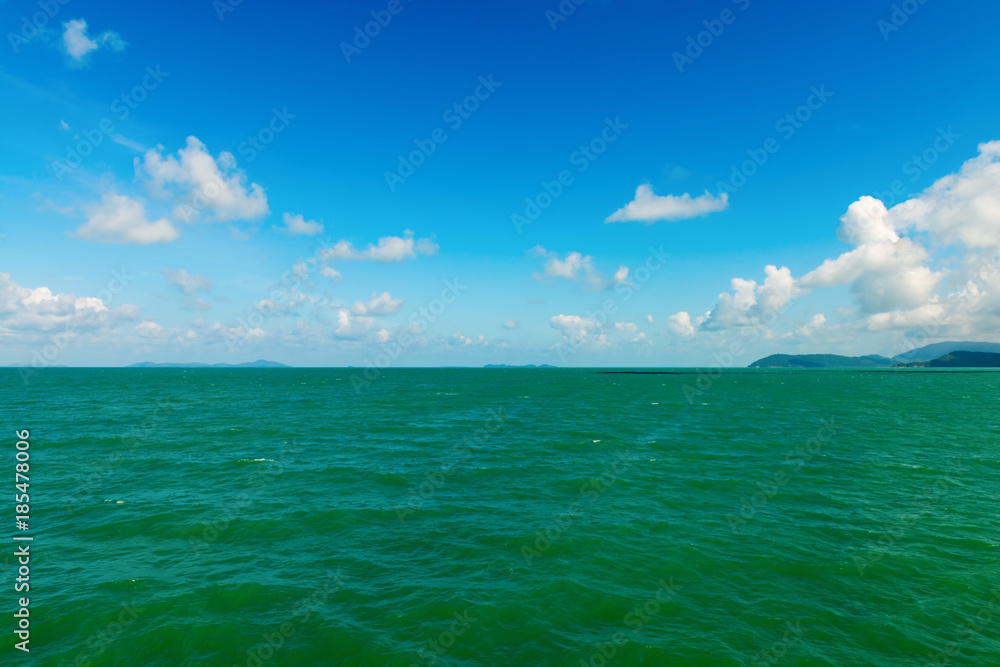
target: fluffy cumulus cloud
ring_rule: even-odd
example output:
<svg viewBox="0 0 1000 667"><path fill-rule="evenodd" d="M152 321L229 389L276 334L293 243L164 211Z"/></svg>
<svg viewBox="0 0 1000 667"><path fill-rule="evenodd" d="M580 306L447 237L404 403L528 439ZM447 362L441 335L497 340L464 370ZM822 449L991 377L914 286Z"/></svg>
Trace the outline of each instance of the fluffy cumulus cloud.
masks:
<svg viewBox="0 0 1000 667"><path fill-rule="evenodd" d="M292 214L287 212L283 214L283 226L278 228L287 233L293 235L315 236L324 233L324 226L321 222L317 222L313 220L306 220L302 214Z"/></svg>
<svg viewBox="0 0 1000 667"><path fill-rule="evenodd" d="M880 200L864 196L851 205L841 221L838 237L856 247L803 276L800 282L805 287L823 287L848 284L867 329L879 331L922 328L973 336L992 333L997 312L996 252L1000 247L1000 140L979 145L979 155L967 161L958 172L939 179L919 195L888 210Z"/></svg>
<svg viewBox="0 0 1000 667"><path fill-rule="evenodd" d="M373 293L373 298L366 302L356 301L351 309L351 313L355 315L365 316L394 314L400 311L405 299L393 299L389 292L384 292L380 295Z"/></svg>
<svg viewBox="0 0 1000 667"><path fill-rule="evenodd" d="M804 276L800 282L803 287L826 287L848 284L863 314L871 314L919 307L927 302L941 277L925 265L929 258L927 251L914 240L899 236L892 223L891 215L882 202L871 197L864 197L850 206L844 217L838 234L841 239L856 245L855 249L836 258L827 260L818 268Z"/></svg>
<svg viewBox="0 0 1000 667"><path fill-rule="evenodd" d="M196 137L189 137L185 148L180 149L176 155L163 155L161 146L146 152L143 157L134 159L136 180L145 185L150 200L109 191L103 195L100 203L86 205L87 221L74 232L77 237L98 242L126 244L147 244L172 242L181 236L178 222L191 223L206 219L220 222L257 219L269 214L266 196L260 184L247 184L246 175L236 167L235 160L231 154L224 152L214 159ZM152 222L146 215L147 203L157 209L170 210L171 217L160 216Z"/></svg>
<svg viewBox="0 0 1000 667"><path fill-rule="evenodd" d="M150 150L141 158L135 158L136 179L145 184L152 197L172 201L174 219L185 222L194 222L207 216L217 221L256 220L270 213L264 189L257 183L249 183L246 174L237 167L234 155L224 151L214 159L203 143L194 136L188 136L185 147L178 150L177 154L163 154L163 146Z"/></svg>
<svg viewBox="0 0 1000 667"><path fill-rule="evenodd" d="M82 62L85 56L89 53L103 47L115 51L122 51L128 44L114 31L108 30L93 38L88 35L88 26L85 20L79 19L74 19L63 24L63 45L68 55L77 62Z"/></svg>
<svg viewBox="0 0 1000 667"><path fill-rule="evenodd" d="M942 177L919 196L893 207L890 214L893 225L900 230L913 230L930 234L936 243L963 247L972 250L996 250L1000 245L1000 161L1000 140L979 145L979 156L966 162L958 173Z"/></svg>
<svg viewBox="0 0 1000 667"><path fill-rule="evenodd" d="M60 331L71 338L76 332L95 329L113 320L133 318L137 308L128 304L112 311L99 297L77 297L72 294L53 293L47 286L32 288L24 287L13 281L9 273L0 273L0 332L7 334L14 332L29 333Z"/></svg>
<svg viewBox="0 0 1000 667"><path fill-rule="evenodd" d="M602 323L594 318L560 314L550 319L550 326L561 333L565 344L574 349L585 349L596 350L608 348L612 343L611 339L604 331Z"/></svg>
<svg viewBox="0 0 1000 667"><path fill-rule="evenodd" d="M759 285L756 281L737 278L731 280L733 292L720 294L716 306L700 323L700 329L708 331L732 329L771 323L783 311L791 299L802 293L787 267L779 268L770 264L765 269L765 281Z"/></svg>
<svg viewBox="0 0 1000 667"><path fill-rule="evenodd" d="M694 320L684 311L670 317L669 330L677 336L688 337L700 331L719 331L768 323L789 301L808 292L846 285L854 307L837 309L841 321L832 324L820 313L805 322L790 323L784 337L840 336L839 340L847 340L862 332L895 332L898 343L915 334L922 339L973 338L995 338L1000 326L1000 176L1000 140L979 145L979 155L965 162L958 172L940 178L920 194L889 209L879 200L865 195L850 205L840 220L837 237L852 248L825 261L796 281L787 268L767 267L764 284L738 278L732 279L732 292L723 293L712 311Z"/></svg>
<svg viewBox="0 0 1000 667"><path fill-rule="evenodd" d="M689 194L660 196L655 194L650 185L646 184L638 186L634 200L608 217L604 222L627 222L636 221L646 224L652 224L658 221L675 221L707 216L712 213L723 211L728 208L728 194L724 193L714 196L707 192L701 196L693 197Z"/></svg>
<svg viewBox="0 0 1000 667"><path fill-rule="evenodd" d="M105 243L130 244L147 244L171 242L179 238L180 232L168 219L162 218L151 222L146 215L146 203L141 199L113 193L105 193L100 203L85 206L87 221L77 228L74 235L80 238Z"/></svg>
<svg viewBox="0 0 1000 667"><path fill-rule="evenodd" d="M354 260L368 260L385 263L394 262L400 262L415 258L419 255L435 255L440 248L431 238L415 239L412 231L406 230L402 237L389 236L379 238L377 244L369 243L364 250L357 250L350 241L344 240L339 241L333 246L322 251L321 258L325 260L331 259Z"/></svg>
<svg viewBox="0 0 1000 667"><path fill-rule="evenodd" d="M693 323L688 312L682 311L671 315L668 319L668 330L676 336L685 337L693 336L704 319L700 318Z"/></svg>
<svg viewBox="0 0 1000 667"><path fill-rule="evenodd" d="M609 282L601 272L596 270L592 256L573 251L568 253L564 258L560 258L558 253L547 250L539 244L527 252L529 256L535 258L543 258L547 260L543 272L535 272L532 276L533 280L560 279L581 281L591 286L595 290L611 289L618 284L627 284L629 269L621 265Z"/></svg>

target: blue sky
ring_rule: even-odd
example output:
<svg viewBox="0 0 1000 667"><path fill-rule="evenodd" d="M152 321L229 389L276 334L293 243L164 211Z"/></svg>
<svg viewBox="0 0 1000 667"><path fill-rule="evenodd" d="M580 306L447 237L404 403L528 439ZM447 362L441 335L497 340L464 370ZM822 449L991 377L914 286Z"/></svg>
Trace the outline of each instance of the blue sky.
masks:
<svg viewBox="0 0 1000 667"><path fill-rule="evenodd" d="M924 2L765 3L754 0L671 3L607 0L487 3L357 2L336 3L187 2L163 4L7 1L0 6L5 38L0 65L2 144L0 168L0 364L120 365L144 360L238 362L261 358L309 366L551 364L566 366L744 365L773 352L897 353L927 340L996 338L1000 283L991 267L997 244L1000 145L996 3Z"/></svg>

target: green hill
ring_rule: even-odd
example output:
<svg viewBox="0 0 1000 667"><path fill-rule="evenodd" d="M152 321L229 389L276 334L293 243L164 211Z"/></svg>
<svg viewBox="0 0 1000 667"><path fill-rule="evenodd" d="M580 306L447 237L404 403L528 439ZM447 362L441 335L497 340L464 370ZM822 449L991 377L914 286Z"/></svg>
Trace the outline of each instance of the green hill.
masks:
<svg viewBox="0 0 1000 667"><path fill-rule="evenodd" d="M1000 353L965 351L954 351L929 361L914 362L898 365L899 367L916 368L920 367L941 368L1000 368Z"/></svg>
<svg viewBox="0 0 1000 667"><path fill-rule="evenodd" d="M749 368L865 368L890 367L894 364L893 360L877 355L868 355L860 357L852 357L828 354L792 355L782 354L775 354L751 363Z"/></svg>
<svg viewBox="0 0 1000 667"><path fill-rule="evenodd" d="M945 355L954 353L955 351L1000 353L1000 344L988 342L972 342L968 341L960 342L951 341L932 344L894 356L896 362L904 363L915 362L925 362L938 359Z"/></svg>

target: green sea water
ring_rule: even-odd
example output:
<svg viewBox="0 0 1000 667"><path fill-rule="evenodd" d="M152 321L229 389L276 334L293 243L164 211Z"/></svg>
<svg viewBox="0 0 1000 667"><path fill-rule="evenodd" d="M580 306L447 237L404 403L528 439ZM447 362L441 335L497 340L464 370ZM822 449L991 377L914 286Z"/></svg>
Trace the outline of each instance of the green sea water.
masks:
<svg viewBox="0 0 1000 667"><path fill-rule="evenodd" d="M718 373L616 374L584 369L386 369L368 386L357 386L347 369L48 369L23 382L17 370L0 370L8 535L31 535L31 654L15 650L15 618L5 613L0 664L99 666L460 665L1000 665L1000 374L990 372L732 370ZM14 530L15 429L30 429L30 530ZM3 608L16 610L14 546L4 549Z"/></svg>

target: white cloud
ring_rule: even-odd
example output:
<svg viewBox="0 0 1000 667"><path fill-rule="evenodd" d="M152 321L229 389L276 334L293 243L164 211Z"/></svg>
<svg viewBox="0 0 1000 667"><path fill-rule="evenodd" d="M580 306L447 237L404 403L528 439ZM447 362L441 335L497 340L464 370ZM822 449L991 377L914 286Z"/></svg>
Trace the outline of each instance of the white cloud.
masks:
<svg viewBox="0 0 1000 667"><path fill-rule="evenodd" d="M335 269L329 266L325 265L321 267L320 272L321 275L335 281L339 281L341 278L341 274Z"/></svg>
<svg viewBox="0 0 1000 667"><path fill-rule="evenodd" d="M64 130L69 130L70 126L66 121L62 120L61 122L60 120L60 127Z"/></svg>
<svg viewBox="0 0 1000 667"><path fill-rule="evenodd" d="M892 222L892 215L880 201L871 197L863 197L850 206L847 213L841 218L840 238L856 245L855 249L835 259L828 259L819 267L802 278L800 282L803 287L825 287L849 284L863 314L870 314L919 307L927 302L942 276L924 265L929 259L927 251L915 241L898 235Z"/></svg>
<svg viewBox="0 0 1000 667"><path fill-rule="evenodd" d="M633 286L627 279L630 271L628 267L624 265L621 265L614 275L611 282L611 286L622 284L620 285Z"/></svg>
<svg viewBox="0 0 1000 667"><path fill-rule="evenodd" d="M321 222L317 222L313 220L305 220L302 214L293 214L285 212L283 216L284 227L280 227L281 230L292 235L315 236L324 233L324 226Z"/></svg>
<svg viewBox="0 0 1000 667"><path fill-rule="evenodd" d="M335 337L345 339L357 339L363 337L374 326L374 321L371 317L353 316L350 311L344 309L340 309L337 315L337 325L333 332Z"/></svg>
<svg viewBox="0 0 1000 667"><path fill-rule="evenodd" d="M705 330L721 330L760 323L768 311L777 311L805 289L848 285L857 308L836 308L844 322L830 325L824 315L815 315L810 321L786 332L783 337L799 336L851 344L860 332L895 332L901 346L913 334L921 341L968 338L995 338L1000 326L1000 258L996 253L1000 246L1000 140L979 145L979 155L965 162L959 172L942 177L916 197L888 209L880 200L866 196L851 204L841 218L837 236L854 248L822 263L796 282L787 269L768 268L768 279L760 287L753 281L733 279L733 293L720 295L719 302L706 319L691 326ZM671 329L677 333L689 331L686 320L678 320ZM764 333L764 338L775 335L773 330Z"/></svg>
<svg viewBox="0 0 1000 667"><path fill-rule="evenodd" d="M815 336L819 331L825 327L827 321L824 314L815 314L808 323L796 329L795 334L807 338Z"/></svg>
<svg viewBox="0 0 1000 667"><path fill-rule="evenodd" d="M692 336L696 333L696 329L700 322L692 322L689 312L682 311L671 315L668 319L668 329L677 336L686 337Z"/></svg>
<svg viewBox="0 0 1000 667"><path fill-rule="evenodd" d="M512 319L508 319L503 322L501 326L506 329L514 329L518 328L519 324L517 320Z"/></svg>
<svg viewBox="0 0 1000 667"><path fill-rule="evenodd" d="M126 305L112 312L101 299L96 297L76 297L72 294L54 294L48 287L26 288L14 282L9 273L0 273L0 333L4 330L30 332L50 331L59 328L86 330L95 328L112 319L126 319L136 306Z"/></svg>
<svg viewBox="0 0 1000 667"><path fill-rule="evenodd" d="M153 338L162 336L165 332L165 329L159 324L153 321L146 320L140 323L134 328L133 333L139 336L144 337Z"/></svg>
<svg viewBox="0 0 1000 667"><path fill-rule="evenodd" d="M91 39L87 33L88 26L85 20L75 19L64 23L63 42L67 54L80 63L85 55L103 46L115 51L122 51L127 45L117 32L109 30L104 32L95 39Z"/></svg>
<svg viewBox="0 0 1000 667"><path fill-rule="evenodd" d="M113 193L105 193L100 204L92 204L84 207L87 213L87 222L79 227L74 235L84 239L107 243L129 244L147 244L169 242L176 240L180 234L170 221L164 218L151 222L146 218L144 201Z"/></svg>
<svg viewBox="0 0 1000 667"><path fill-rule="evenodd" d="M480 335L476 338L471 338L464 335L460 332L452 334L451 338L446 341L450 346L459 346L463 347L468 346L474 346L485 347L489 345L489 341L485 336Z"/></svg>
<svg viewBox="0 0 1000 667"><path fill-rule="evenodd" d="M583 281L591 285L592 289L599 290L609 287L605 277L595 269L593 258L589 255L584 256L579 252L569 252L563 260L559 258L558 253L549 251L539 245L528 251L529 256L538 258L543 257L547 258L543 274L537 272L532 275L533 280L543 280L547 278L552 278ZM622 266L616 274L616 278L620 276L627 277L628 269Z"/></svg>
<svg viewBox="0 0 1000 667"><path fill-rule="evenodd" d="M946 176L938 180L918 196L894 207L890 213L894 226L899 230L911 229L931 234L936 242L943 245L960 245L970 249L995 249L1000 246L1000 140L979 144L980 155L964 163L958 173Z"/></svg>
<svg viewBox="0 0 1000 667"><path fill-rule="evenodd" d="M769 265L765 268L766 279L759 287L756 281L737 278L730 280L734 293L721 293L715 307L700 324L702 331L722 330L767 324L777 318L791 299L802 294L788 268Z"/></svg>
<svg viewBox="0 0 1000 667"><path fill-rule="evenodd" d="M578 252L569 252L563 261L554 256L548 260L546 264L545 271L546 276L570 279L577 279L581 274L590 274L594 273L593 260L591 256L584 256Z"/></svg>
<svg viewBox="0 0 1000 667"><path fill-rule="evenodd" d="M595 319L572 315L565 315L561 314L550 318L550 326L561 333L565 342L574 348L599 349L610 347L611 340L603 330L603 326Z"/></svg>
<svg viewBox="0 0 1000 667"><path fill-rule="evenodd" d="M341 240L332 247L321 252L321 259L370 260L380 262L400 262L417 257L417 255L435 255L440 248L431 238L415 239L412 231L406 230L403 237L388 236L379 238L377 244L369 243L366 249L361 251L356 250L349 241Z"/></svg>
<svg viewBox="0 0 1000 667"><path fill-rule="evenodd" d="M270 212L263 187L255 183L248 184L246 174L238 168L233 154L223 151L216 159L209 154L204 144L194 136L188 136L185 148L179 149L176 156L168 154L164 157L162 145L150 150L141 158L134 158L136 178L145 183L152 196L163 199L174 199L173 214L176 219L191 223L207 212L217 221L251 220L261 218Z"/></svg>
<svg viewBox="0 0 1000 667"><path fill-rule="evenodd" d="M168 284L178 287L186 296L191 296L201 291L210 291L212 288L212 282L207 276L195 274L189 274L183 269L176 269L164 268L163 272L166 277Z"/></svg>
<svg viewBox="0 0 1000 667"><path fill-rule="evenodd" d="M405 299L393 299L389 292L383 292L380 296L373 292L373 298L367 302L363 302L359 300L355 302L351 310L351 314L364 316L377 315L384 315L397 313L401 309Z"/></svg>
<svg viewBox="0 0 1000 667"><path fill-rule="evenodd" d="M638 186L634 200L608 217L605 223L638 221L649 225L661 220L672 221L703 217L715 212L726 210L728 206L728 193L723 193L715 197L706 191L704 195L693 197L689 194L660 196L656 195L648 183Z"/></svg>

